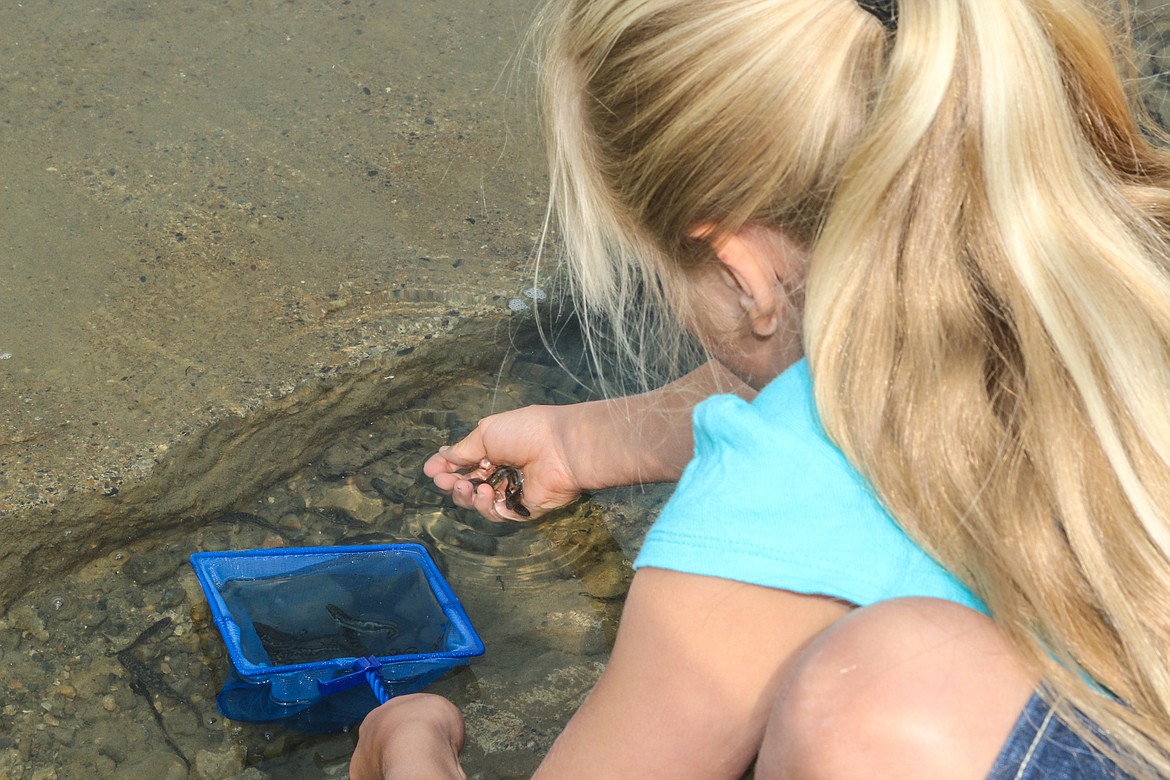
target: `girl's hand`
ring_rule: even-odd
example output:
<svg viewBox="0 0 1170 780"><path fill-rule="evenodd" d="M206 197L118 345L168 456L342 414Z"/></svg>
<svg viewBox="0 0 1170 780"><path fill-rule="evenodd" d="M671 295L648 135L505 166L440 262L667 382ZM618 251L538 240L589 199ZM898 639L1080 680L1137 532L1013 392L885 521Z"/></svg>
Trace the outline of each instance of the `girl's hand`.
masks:
<svg viewBox="0 0 1170 780"><path fill-rule="evenodd" d="M531 406L483 418L468 436L454 445L443 447L424 464L424 472L441 489L450 493L458 506L474 509L490 520L497 521L526 519L509 509L503 499L503 493L484 483L473 485L470 479L485 479L495 467L510 466L520 470L523 477L523 489L520 501L534 519L575 499L581 493L581 484L574 475L565 452L565 438L559 423L572 407Z"/></svg>
<svg viewBox="0 0 1170 780"><path fill-rule="evenodd" d="M359 727L359 738L350 763L349 780L465 780L466 776L459 764L458 756L464 742L464 725L458 709L448 700L432 694L414 694L394 698L372 711Z"/></svg>
<svg viewBox="0 0 1170 780"><path fill-rule="evenodd" d="M458 506L474 509L493 521L520 520L490 485L472 486L471 479L485 479L495 467L510 466L521 470L524 482L521 502L533 519L574 500L583 491L625 485L678 480L693 451L691 416L694 404L715 392L734 392L750 399L755 393L717 362L712 361L659 390L630 397L555 406L531 406L483 418L473 432L457 444L442 448L425 463L424 472L439 488L450 493Z"/></svg>

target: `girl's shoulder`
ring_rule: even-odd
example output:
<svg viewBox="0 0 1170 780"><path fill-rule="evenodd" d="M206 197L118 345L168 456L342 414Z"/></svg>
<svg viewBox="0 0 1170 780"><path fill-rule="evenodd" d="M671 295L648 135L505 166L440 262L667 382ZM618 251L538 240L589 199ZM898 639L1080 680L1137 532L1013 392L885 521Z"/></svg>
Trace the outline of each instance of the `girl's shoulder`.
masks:
<svg viewBox="0 0 1170 780"><path fill-rule="evenodd" d="M783 448L785 457L795 450L817 451L833 459L838 467L850 468L828 438L817 414L811 376L806 359L800 359L762 389L755 399L749 402L733 395L718 395L708 398L696 407L693 419L697 454L710 447L726 447L773 451Z"/></svg>

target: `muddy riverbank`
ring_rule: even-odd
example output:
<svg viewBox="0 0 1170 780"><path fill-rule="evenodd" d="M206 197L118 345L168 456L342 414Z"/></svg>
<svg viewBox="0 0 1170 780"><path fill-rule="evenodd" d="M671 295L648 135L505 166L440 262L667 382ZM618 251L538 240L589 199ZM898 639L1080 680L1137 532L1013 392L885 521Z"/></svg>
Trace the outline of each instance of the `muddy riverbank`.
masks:
<svg viewBox="0 0 1170 780"><path fill-rule="evenodd" d="M0 479L0 606L30 580L144 527L162 506L198 515L262 478L234 466L236 453L263 473L302 454L275 449L231 443L256 421L328 406L353 375L381 371L422 377L428 366L424 345L451 332L478 333L488 351L495 325L511 317L507 302L533 283L530 259L543 218L545 188L526 73L516 60L535 3L510 0L465 6L448 3L266 2L175 7L151 3L13 5L0 11L0 163L6 174L0 194ZM220 474L205 492L186 489L192 467Z"/></svg>

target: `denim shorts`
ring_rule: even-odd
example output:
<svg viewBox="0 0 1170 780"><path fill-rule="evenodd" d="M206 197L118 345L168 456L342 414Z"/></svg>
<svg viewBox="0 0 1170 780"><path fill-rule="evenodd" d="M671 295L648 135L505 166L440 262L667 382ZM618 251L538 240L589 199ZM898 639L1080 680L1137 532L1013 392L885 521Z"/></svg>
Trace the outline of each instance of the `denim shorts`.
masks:
<svg viewBox="0 0 1170 780"><path fill-rule="evenodd" d="M988 776L989 780L1037 780L1043 778L1066 780L1133 780L1133 776L1121 770L1108 758L1083 740L1056 715L1040 693L1034 693L1007 740Z"/></svg>

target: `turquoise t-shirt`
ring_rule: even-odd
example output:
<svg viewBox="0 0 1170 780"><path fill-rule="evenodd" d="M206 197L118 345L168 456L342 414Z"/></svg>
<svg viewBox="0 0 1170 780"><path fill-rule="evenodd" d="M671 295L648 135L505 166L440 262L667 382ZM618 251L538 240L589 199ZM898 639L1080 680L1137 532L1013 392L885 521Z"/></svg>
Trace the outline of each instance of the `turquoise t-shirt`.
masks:
<svg viewBox="0 0 1170 780"><path fill-rule="evenodd" d="M699 404L693 411L695 454L646 539L634 565L723 578L803 593L827 595L863 606L889 598L912 596L940 597L986 612L983 603L907 537L876 499L869 485L827 438L816 413L807 361L800 361L764 388L752 403L730 395L717 395Z"/></svg>

